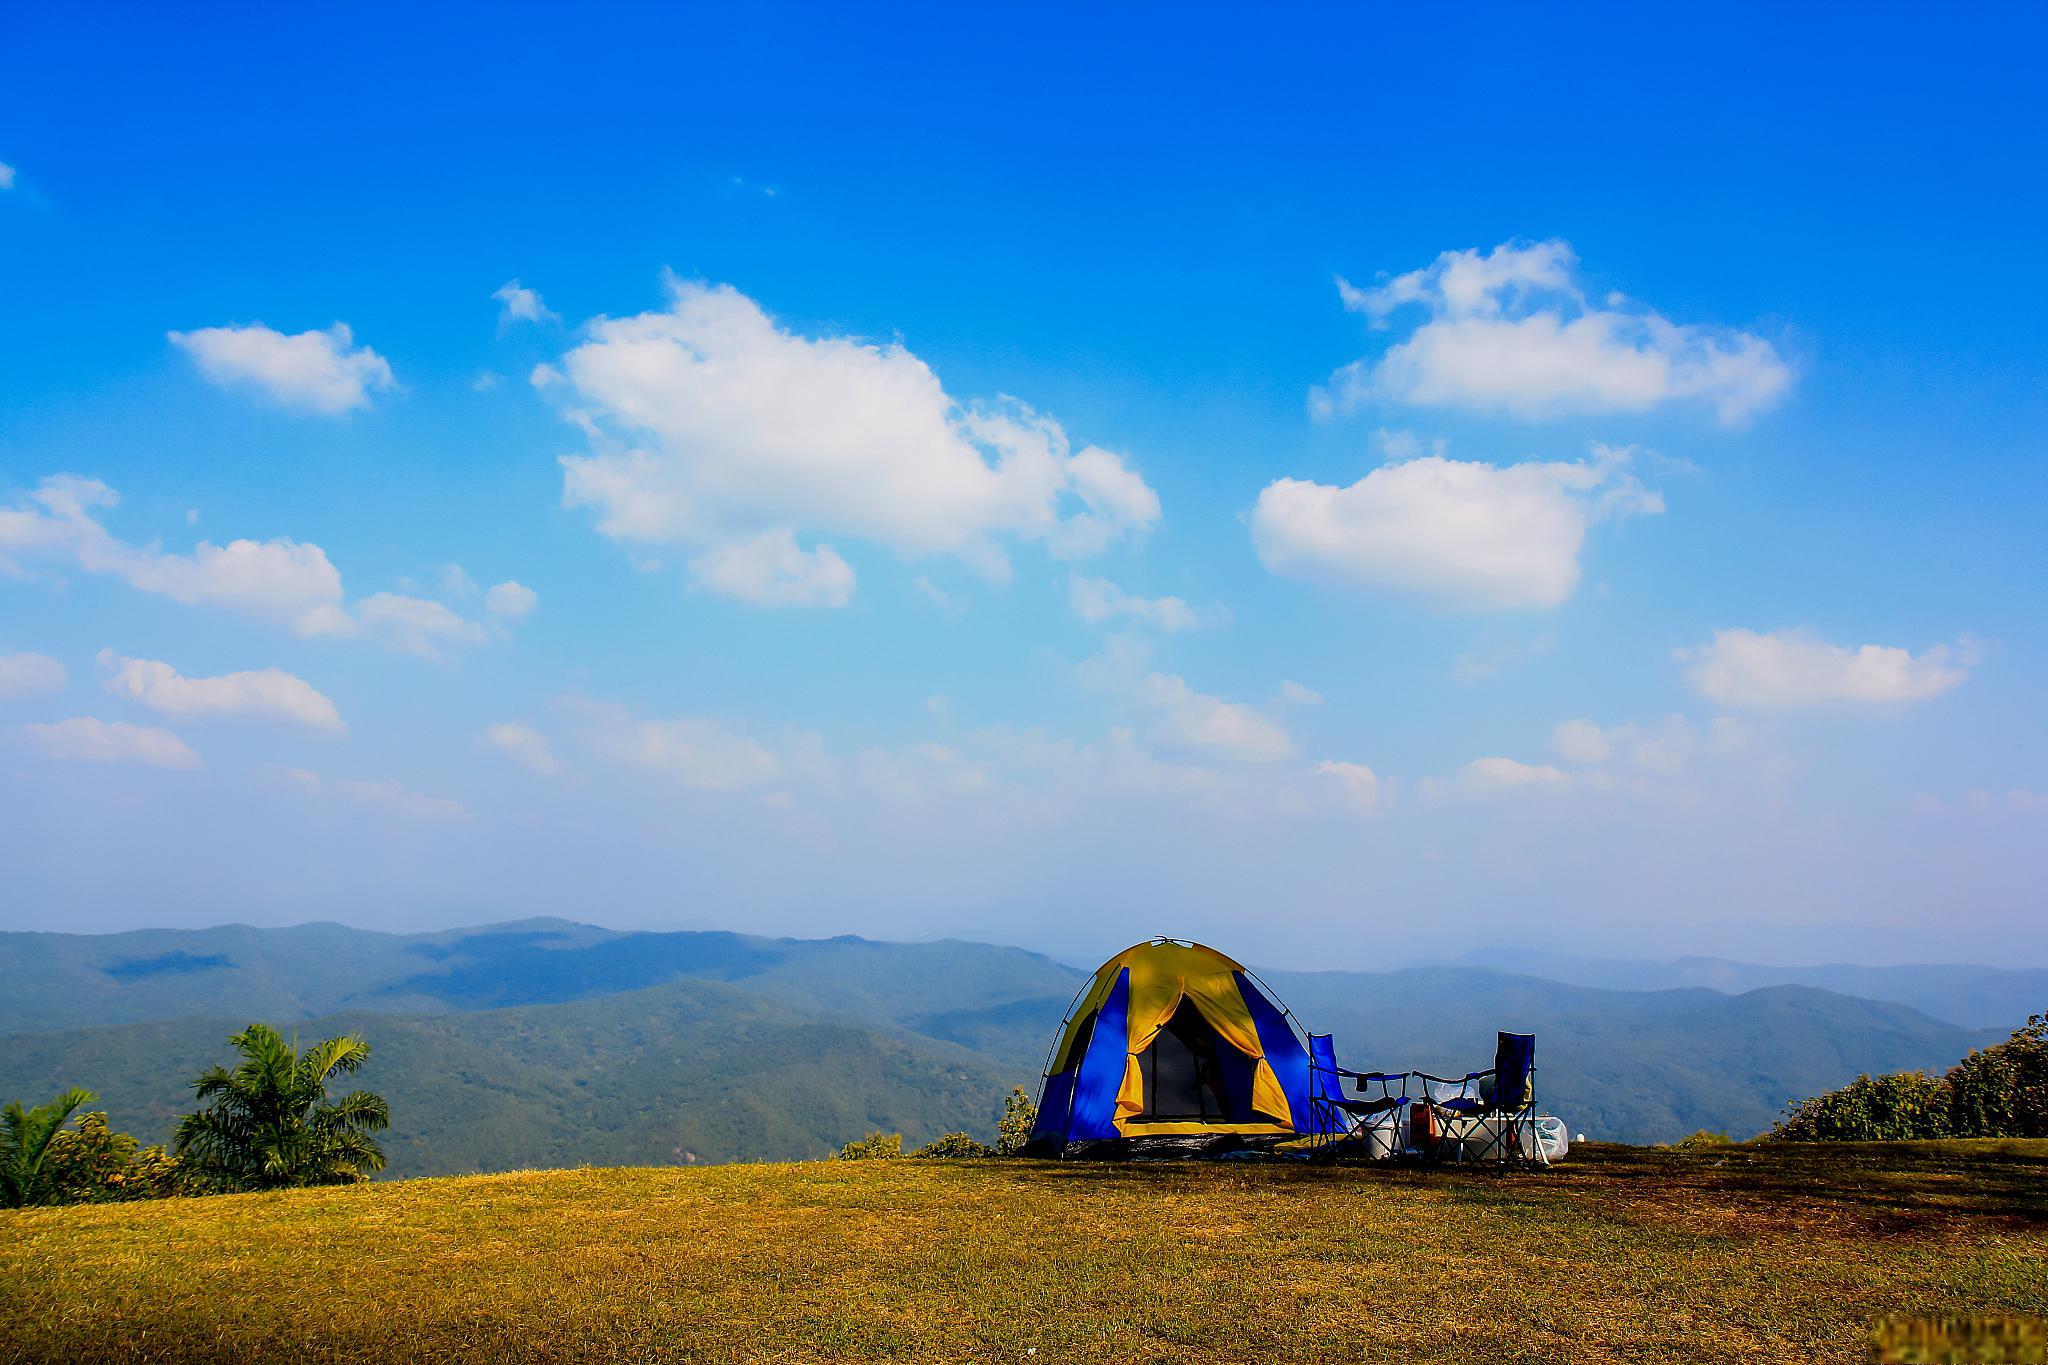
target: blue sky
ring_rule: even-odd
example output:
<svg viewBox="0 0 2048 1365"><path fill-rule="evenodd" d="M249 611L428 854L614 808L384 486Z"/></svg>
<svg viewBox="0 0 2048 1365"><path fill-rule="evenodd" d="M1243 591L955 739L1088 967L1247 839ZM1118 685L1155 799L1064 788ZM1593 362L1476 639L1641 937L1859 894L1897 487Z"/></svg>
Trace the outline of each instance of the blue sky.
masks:
<svg viewBox="0 0 2048 1365"><path fill-rule="evenodd" d="M1001 939L1091 959L1149 932L1196 934L1265 963L1361 966L1503 942L1603 952L1794 959L2047 961L2044 568L2043 110L2024 64L2043 36L2037 10L1841 18L1588 9L1542 15L1304 11L1268 28L1225 12L1047 16L626 11L591 19L499 8L467 14L19 12L0 50L0 690L0 927L61 929L323 918L402 929L551 912L608 924Z"/></svg>

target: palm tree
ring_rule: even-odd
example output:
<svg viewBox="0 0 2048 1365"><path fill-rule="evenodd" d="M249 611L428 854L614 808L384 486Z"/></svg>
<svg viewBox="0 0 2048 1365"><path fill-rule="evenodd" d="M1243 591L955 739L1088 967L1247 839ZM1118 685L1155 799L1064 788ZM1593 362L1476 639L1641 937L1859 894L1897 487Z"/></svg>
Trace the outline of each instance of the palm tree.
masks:
<svg viewBox="0 0 2048 1365"><path fill-rule="evenodd" d="M0 1205L19 1207L30 1205L40 1197L41 1170L45 1154L64 1122L80 1107L99 1098L91 1091L74 1087L46 1104L25 1111L19 1100L11 1100L0 1111Z"/></svg>
<svg viewBox="0 0 2048 1365"><path fill-rule="evenodd" d="M385 1167L385 1156L369 1134L389 1127L389 1108L379 1095L357 1090L330 1102L326 1087L331 1076L357 1071L369 1054L369 1045L354 1034L336 1037L300 1049L263 1024L253 1024L228 1040L243 1056L233 1071L216 1065L193 1082L197 1098L208 1106L181 1119L176 1130L176 1151L203 1176L235 1189L266 1189L356 1182Z"/></svg>

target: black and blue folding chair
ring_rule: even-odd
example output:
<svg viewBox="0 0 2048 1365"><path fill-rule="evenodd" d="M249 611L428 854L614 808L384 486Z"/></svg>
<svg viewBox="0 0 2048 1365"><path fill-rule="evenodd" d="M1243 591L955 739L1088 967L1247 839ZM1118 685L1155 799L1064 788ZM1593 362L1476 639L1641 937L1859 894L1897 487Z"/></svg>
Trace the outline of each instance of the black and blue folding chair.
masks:
<svg viewBox="0 0 2048 1365"><path fill-rule="evenodd" d="M1334 1156L1356 1151L1378 1160L1404 1154L1403 1119L1410 1098L1407 1093L1408 1073L1361 1073L1337 1066L1331 1035L1309 1034L1311 1131L1318 1152ZM1344 1081L1353 1082L1353 1098L1344 1096Z"/></svg>
<svg viewBox="0 0 2048 1365"><path fill-rule="evenodd" d="M1427 1108L1428 1141L1417 1143L1431 1160L1518 1162L1548 1166L1548 1158L1536 1133L1534 1035L1498 1033L1494 1068L1454 1080L1415 1072L1424 1090L1418 1101Z"/></svg>

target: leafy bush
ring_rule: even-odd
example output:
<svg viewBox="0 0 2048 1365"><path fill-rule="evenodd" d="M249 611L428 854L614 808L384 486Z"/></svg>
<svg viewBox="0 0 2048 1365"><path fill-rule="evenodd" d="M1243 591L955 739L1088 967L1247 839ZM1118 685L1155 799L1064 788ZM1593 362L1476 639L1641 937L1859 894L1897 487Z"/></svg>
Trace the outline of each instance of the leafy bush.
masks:
<svg viewBox="0 0 2048 1365"><path fill-rule="evenodd" d="M996 1149L975 1140L962 1131L943 1135L930 1143L909 1153L912 1158L983 1158L996 1156Z"/></svg>
<svg viewBox="0 0 2048 1365"><path fill-rule="evenodd" d="M1014 1087L1005 1101L1004 1113L999 1125L996 1153L1003 1156L1018 1155L1028 1143L1037 1120L1037 1107L1023 1087Z"/></svg>
<svg viewBox="0 0 2048 1365"><path fill-rule="evenodd" d="M902 1134L872 1131L863 1139L843 1144L839 1154L840 1160L865 1160L898 1158L902 1156Z"/></svg>
<svg viewBox="0 0 2048 1365"><path fill-rule="evenodd" d="M1950 1137L1950 1108L1947 1081L1922 1072L1902 1072L1876 1077L1861 1075L1847 1086L1797 1104L1771 1131L1774 1139L1797 1141L1880 1141Z"/></svg>
<svg viewBox="0 0 2048 1365"><path fill-rule="evenodd" d="M79 1115L76 1128L57 1132L45 1155L42 1173L48 1202L61 1204L134 1200L204 1192L203 1186L178 1159L160 1146L141 1148L134 1136L110 1129L104 1111Z"/></svg>
<svg viewBox="0 0 2048 1365"><path fill-rule="evenodd" d="M1678 1150L1701 1150L1733 1144L1734 1140L1729 1134L1702 1129L1672 1144Z"/></svg>
<svg viewBox="0 0 2048 1365"><path fill-rule="evenodd" d="M2007 1042L1973 1052L1948 1073L1953 1136L1962 1137L2048 1137L2048 1015L2036 1015Z"/></svg>
<svg viewBox="0 0 2048 1365"><path fill-rule="evenodd" d="M1862 1075L1846 1086L1793 1106L1769 1135L1772 1139L1799 1141L1873 1141L1965 1137L2048 1137L2048 1015L2035 1015L2007 1041L1972 1053L1941 1078L1914 1071L1876 1077Z"/></svg>

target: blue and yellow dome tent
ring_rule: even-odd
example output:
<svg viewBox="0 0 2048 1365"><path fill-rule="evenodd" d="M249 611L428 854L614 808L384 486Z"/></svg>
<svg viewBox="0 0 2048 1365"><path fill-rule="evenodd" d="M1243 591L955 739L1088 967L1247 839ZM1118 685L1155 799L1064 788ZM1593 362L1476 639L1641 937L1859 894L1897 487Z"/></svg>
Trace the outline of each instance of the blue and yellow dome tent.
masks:
<svg viewBox="0 0 2048 1365"><path fill-rule="evenodd" d="M1160 937L1126 950L1103 965L1075 999L1049 1058L1030 1150L1043 1155L1114 1155L1143 1149L1148 1142L1225 1148L1305 1135L1311 1131L1310 1058L1289 1017L1243 966L1208 946Z"/></svg>

